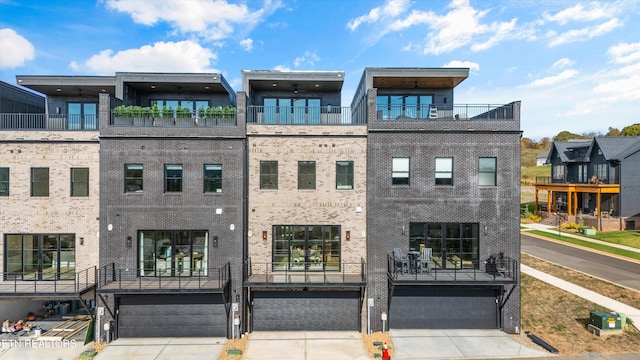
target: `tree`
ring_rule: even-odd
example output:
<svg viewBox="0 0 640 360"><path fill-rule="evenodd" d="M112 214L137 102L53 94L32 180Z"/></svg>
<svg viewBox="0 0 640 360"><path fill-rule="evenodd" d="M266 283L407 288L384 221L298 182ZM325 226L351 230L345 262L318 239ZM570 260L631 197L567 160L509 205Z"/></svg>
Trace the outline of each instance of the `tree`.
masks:
<svg viewBox="0 0 640 360"><path fill-rule="evenodd" d="M541 146L542 144L542 149L547 150L548 150L551 148L552 142L550 138L548 137L544 137L540 140Z"/></svg>
<svg viewBox="0 0 640 360"><path fill-rule="evenodd" d="M608 131L605 135L606 136L621 136L621 132L617 128L611 127L610 128L609 126Z"/></svg>
<svg viewBox="0 0 640 360"><path fill-rule="evenodd" d="M640 136L640 123L631 125L628 126L623 128L620 134L622 136Z"/></svg>
<svg viewBox="0 0 640 360"><path fill-rule="evenodd" d="M568 131L563 131L559 133L553 138L555 142L556 141L567 141L571 139L586 139L585 137L577 134L572 133Z"/></svg>

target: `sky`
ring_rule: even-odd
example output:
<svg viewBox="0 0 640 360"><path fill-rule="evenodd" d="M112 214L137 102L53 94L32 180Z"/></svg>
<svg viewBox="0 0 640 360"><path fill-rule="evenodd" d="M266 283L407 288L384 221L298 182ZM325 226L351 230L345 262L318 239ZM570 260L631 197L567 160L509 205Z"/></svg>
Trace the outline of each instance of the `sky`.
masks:
<svg viewBox="0 0 640 360"><path fill-rule="evenodd" d="M471 75L454 90L455 104L504 104L521 100L521 127L524 136L536 140L562 132L606 134L610 127L621 129L640 120L640 0L571 1L565 0L130 0L0 0L0 80L16 85L16 75L113 75L117 72L220 72L236 91L241 91L241 70L304 70L345 71L342 105L349 105L365 67L467 67Z"/></svg>

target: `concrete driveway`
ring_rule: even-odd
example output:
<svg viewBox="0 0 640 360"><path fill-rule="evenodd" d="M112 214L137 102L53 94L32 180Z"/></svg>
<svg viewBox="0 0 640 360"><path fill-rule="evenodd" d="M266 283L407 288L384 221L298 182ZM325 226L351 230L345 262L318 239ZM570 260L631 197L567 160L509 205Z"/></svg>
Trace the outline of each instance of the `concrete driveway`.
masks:
<svg viewBox="0 0 640 360"><path fill-rule="evenodd" d="M252 332L249 338L243 360L280 360L285 359L308 360L369 360L368 354L364 346L361 334L355 331L300 331L296 332Z"/></svg>
<svg viewBox="0 0 640 360"><path fill-rule="evenodd" d="M121 338L112 342L93 359L98 360L152 360L203 359L217 359L227 341L227 338Z"/></svg>

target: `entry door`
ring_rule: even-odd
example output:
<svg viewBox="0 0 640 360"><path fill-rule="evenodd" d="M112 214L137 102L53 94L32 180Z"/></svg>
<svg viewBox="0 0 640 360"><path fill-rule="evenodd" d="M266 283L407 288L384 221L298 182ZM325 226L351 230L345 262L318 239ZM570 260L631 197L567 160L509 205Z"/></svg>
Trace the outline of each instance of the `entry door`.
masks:
<svg viewBox="0 0 640 360"><path fill-rule="evenodd" d="M477 223L413 223L410 225L411 231L410 247L422 246L422 239L424 238L424 246L428 248L432 248L433 264L434 268L447 269L474 268L478 268L478 243L479 239ZM426 233L426 237L422 234Z"/></svg>
<svg viewBox="0 0 640 360"><path fill-rule="evenodd" d="M304 270L323 270L323 241L322 226L318 225L311 225L309 226L300 225L292 227L291 252L291 270L302 270L301 268L304 264Z"/></svg>

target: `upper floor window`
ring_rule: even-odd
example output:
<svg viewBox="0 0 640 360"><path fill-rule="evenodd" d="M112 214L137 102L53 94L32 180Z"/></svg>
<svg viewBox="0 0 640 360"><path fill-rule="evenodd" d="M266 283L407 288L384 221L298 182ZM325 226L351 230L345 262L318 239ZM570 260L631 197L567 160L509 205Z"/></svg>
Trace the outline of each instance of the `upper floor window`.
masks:
<svg viewBox="0 0 640 360"><path fill-rule="evenodd" d="M565 165L554 165L552 168L552 178L555 180L564 180L565 170Z"/></svg>
<svg viewBox="0 0 640 360"><path fill-rule="evenodd" d="M204 193L213 192L222 192L222 164L204 164Z"/></svg>
<svg viewBox="0 0 640 360"><path fill-rule="evenodd" d="M378 115L378 119L387 120L393 120L401 116L404 116L410 118L429 118L429 112L430 108L433 103L433 95L378 95L376 100Z"/></svg>
<svg viewBox="0 0 640 360"><path fill-rule="evenodd" d="M187 117L185 118L193 117L200 111L205 111L209 106L209 101L203 100L193 101L195 100L180 100L161 99L151 100L151 106L157 105L157 115L167 118L178 117ZM181 116L177 116L179 112Z"/></svg>
<svg viewBox="0 0 640 360"><path fill-rule="evenodd" d="M68 115L68 121L67 125L68 129L73 130L88 129L93 130L97 129L97 103L68 103L67 105Z"/></svg>
<svg viewBox="0 0 640 360"><path fill-rule="evenodd" d="M497 180L496 181L497 169L497 159L494 157L480 157L479 160L479 186L496 186Z"/></svg>
<svg viewBox="0 0 640 360"><path fill-rule="evenodd" d="M448 157L444 158L435 158L435 185L453 185L453 158Z"/></svg>
<svg viewBox="0 0 640 360"><path fill-rule="evenodd" d="M71 197L85 197L89 196L89 168L71 168Z"/></svg>
<svg viewBox="0 0 640 360"><path fill-rule="evenodd" d="M336 189L340 190L342 189L346 189L350 190L354 188L354 161L336 161Z"/></svg>
<svg viewBox="0 0 640 360"><path fill-rule="evenodd" d="M278 161L260 161L260 189L278 189Z"/></svg>
<svg viewBox="0 0 640 360"><path fill-rule="evenodd" d="M588 172L587 165L581 164L582 165L578 165L577 170L578 168L578 175L577 173L578 179L577 183L587 183L588 181Z"/></svg>
<svg viewBox="0 0 640 360"><path fill-rule="evenodd" d="M316 161L298 161L298 189L316 189Z"/></svg>
<svg viewBox="0 0 640 360"><path fill-rule="evenodd" d="M0 196L9 196L9 168L7 167L0 167Z"/></svg>
<svg viewBox="0 0 640 360"><path fill-rule="evenodd" d="M164 192L182 192L183 174L183 168L182 164L165 164L165 168L164 175L165 181Z"/></svg>
<svg viewBox="0 0 640 360"><path fill-rule="evenodd" d="M409 185L410 166L410 162L408 157L393 157L392 160L392 185Z"/></svg>
<svg viewBox="0 0 640 360"><path fill-rule="evenodd" d="M31 196L38 197L45 197L49 196L49 168L31 168Z"/></svg>
<svg viewBox="0 0 640 360"><path fill-rule="evenodd" d="M263 101L264 106L263 119L264 123L279 124L295 123L296 124L315 124L320 123L320 116L321 110L320 105L322 101L318 98L265 98Z"/></svg>
<svg viewBox="0 0 640 360"><path fill-rule="evenodd" d="M598 180L602 181L606 181L608 179L607 170L607 164L601 163L603 164L593 164L592 166L592 170L593 176L596 176Z"/></svg>
<svg viewBox="0 0 640 360"><path fill-rule="evenodd" d="M143 192L143 164L125 164L125 185L124 189L125 193L134 192Z"/></svg>

